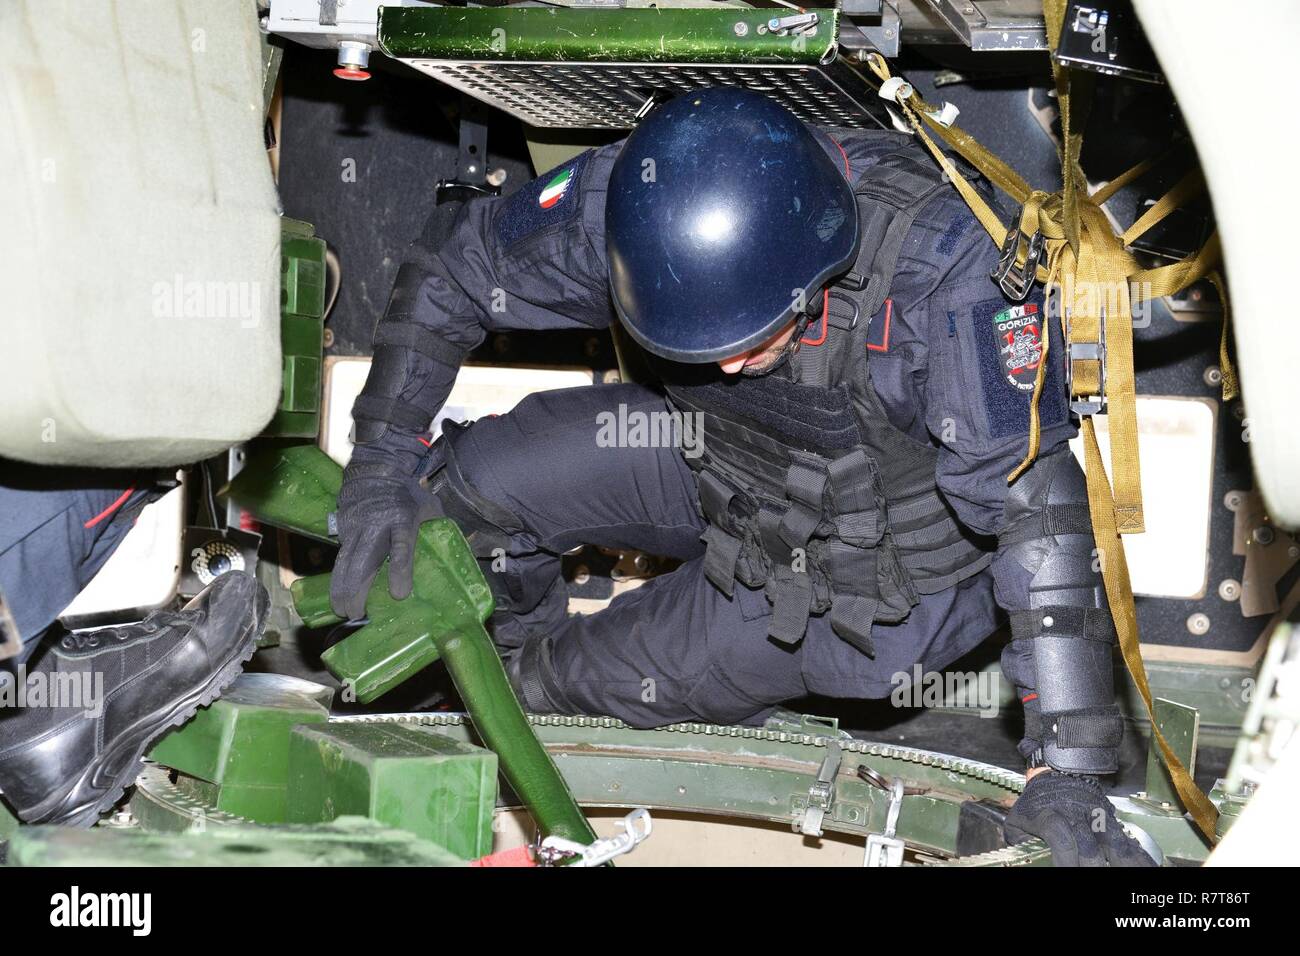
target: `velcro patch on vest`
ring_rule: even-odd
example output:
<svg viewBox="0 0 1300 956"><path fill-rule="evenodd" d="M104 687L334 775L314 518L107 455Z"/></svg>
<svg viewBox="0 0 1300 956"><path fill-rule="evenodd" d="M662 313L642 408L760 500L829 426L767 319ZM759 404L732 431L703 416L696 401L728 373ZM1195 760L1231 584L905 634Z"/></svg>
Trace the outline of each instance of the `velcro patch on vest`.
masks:
<svg viewBox="0 0 1300 956"><path fill-rule="evenodd" d="M968 212L963 211L951 219L936 244L936 250L941 256L948 257L953 254L962 238L976 222L975 217Z"/></svg>
<svg viewBox="0 0 1300 956"><path fill-rule="evenodd" d="M1031 302L1009 307L999 312L993 318L1002 370L1008 383L1021 391L1033 391L1042 357L1042 337L1041 316L1037 304Z"/></svg>
<svg viewBox="0 0 1300 956"><path fill-rule="evenodd" d="M504 202L496 214L495 225L498 240L503 247L508 247L544 229L568 221L578 209L581 176L590 153L584 152L568 162L521 187Z"/></svg>
<svg viewBox="0 0 1300 956"><path fill-rule="evenodd" d="M1035 381L1042 358L1043 336L1047 334L1041 305L1033 302L1010 306L1001 297L976 303L972 311L974 339L977 344L981 376L992 438L1028 433L1030 404ZM1040 403L1041 422L1045 427L1066 421L1067 407L1059 362L1049 362Z"/></svg>

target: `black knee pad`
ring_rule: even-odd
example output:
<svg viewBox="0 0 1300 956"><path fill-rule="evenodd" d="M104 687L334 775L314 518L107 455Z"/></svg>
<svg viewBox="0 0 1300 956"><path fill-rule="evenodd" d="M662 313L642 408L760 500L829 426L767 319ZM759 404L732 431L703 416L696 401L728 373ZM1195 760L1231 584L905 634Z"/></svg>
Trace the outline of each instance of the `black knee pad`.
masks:
<svg viewBox="0 0 1300 956"><path fill-rule="evenodd" d="M506 664L507 675L525 710L532 713L551 714L577 714L581 711L567 698L560 686L552 661L552 640L546 636L527 640Z"/></svg>

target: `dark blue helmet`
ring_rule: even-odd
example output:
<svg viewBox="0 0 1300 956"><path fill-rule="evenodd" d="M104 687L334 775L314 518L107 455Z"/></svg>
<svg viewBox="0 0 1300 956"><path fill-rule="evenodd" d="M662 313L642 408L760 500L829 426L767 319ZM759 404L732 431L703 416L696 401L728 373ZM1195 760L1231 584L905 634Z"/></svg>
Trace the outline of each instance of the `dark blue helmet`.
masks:
<svg viewBox="0 0 1300 956"><path fill-rule="evenodd" d="M798 314L805 303L820 303L820 287L852 265L858 241L858 218L853 194L842 165L837 165L807 126L779 104L757 93L731 88L712 88L680 96L654 110L627 139L612 168L606 203L606 244L613 302L628 333L650 352L674 361L701 363L732 357L762 343Z"/></svg>

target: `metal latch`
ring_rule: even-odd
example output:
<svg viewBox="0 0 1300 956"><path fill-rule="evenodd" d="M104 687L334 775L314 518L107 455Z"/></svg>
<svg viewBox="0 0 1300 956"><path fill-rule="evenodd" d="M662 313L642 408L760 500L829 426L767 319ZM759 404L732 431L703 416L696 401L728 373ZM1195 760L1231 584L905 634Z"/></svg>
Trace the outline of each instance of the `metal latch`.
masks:
<svg viewBox="0 0 1300 956"><path fill-rule="evenodd" d="M1066 377L1067 393L1070 397L1070 408L1077 415L1086 416L1106 413L1106 311L1102 306L1099 323L1097 342L1075 342L1071 340L1070 310L1065 311L1065 334L1067 346L1066 365ZM1099 367L1098 390L1096 395L1076 397L1074 393L1074 365L1075 361L1096 361Z"/></svg>
<svg viewBox="0 0 1300 956"><path fill-rule="evenodd" d="M805 12L782 17L772 17L767 24L767 31L782 36L794 33L814 33L820 19L818 14L814 12Z"/></svg>
<svg viewBox="0 0 1300 956"><path fill-rule="evenodd" d="M819 837L823 835L822 824L833 803L835 795L835 782L842 760L842 752L838 743L830 739L827 743L827 754L820 767L816 779L808 791L808 804L801 818L795 822L794 829L808 836Z"/></svg>
<svg viewBox="0 0 1300 956"><path fill-rule="evenodd" d="M560 865L584 867L600 866L631 851L647 839L652 831L652 820L648 810L641 808L631 812L622 821L623 832L610 837L599 839L588 845L554 836L544 838L534 855L542 866L556 866Z"/></svg>
<svg viewBox="0 0 1300 956"><path fill-rule="evenodd" d="M997 264L990 274L997 282L1006 296L1017 303L1027 298L1036 281L1038 267L1041 263L1045 248L1045 239L1040 229L1026 240L1019 226L1022 217L1018 214L1013 221L1014 225L1008 230L1002 246ZM1016 263L1023 252L1023 265L1018 267Z"/></svg>
<svg viewBox="0 0 1300 956"><path fill-rule="evenodd" d="M897 776L890 780L889 791L890 797L884 833L871 833L867 838L863 867L898 867L902 865L905 843L896 837L897 824L905 789L903 780Z"/></svg>

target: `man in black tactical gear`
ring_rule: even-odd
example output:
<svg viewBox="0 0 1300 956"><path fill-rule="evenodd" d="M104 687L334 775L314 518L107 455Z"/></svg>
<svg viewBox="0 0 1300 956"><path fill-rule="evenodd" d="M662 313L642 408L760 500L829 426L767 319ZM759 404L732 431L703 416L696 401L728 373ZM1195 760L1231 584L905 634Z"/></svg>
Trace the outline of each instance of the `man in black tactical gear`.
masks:
<svg viewBox="0 0 1300 956"><path fill-rule="evenodd" d="M1121 829L1095 777L1116 771L1122 727L1112 690L1113 627L1094 562L1083 477L1066 444L1073 433L1059 363L1046 370L1041 456L1013 485L1005 479L1024 454L1033 386L1048 330L1041 296L1011 303L988 276L997 254L923 149L898 132L811 129L766 97L711 88L659 106L625 141L584 153L506 198L469 201L443 236L426 236L402 270L375 338L372 371L354 407L356 446L339 499L340 552L331 593L337 613L360 618L370 580L388 555L394 596L409 594L414 530L424 517L447 514L465 530L497 595L493 634L526 708L536 712L609 714L636 726L757 720L779 703L811 693L854 698L889 696L897 674L940 670L987 638L1009 613L1013 636L1002 665L1024 702L1030 783L1008 820L1008 833L1047 838L1059 863L1151 863ZM649 355L663 391L626 383L535 394L506 415L448 429L430 448L423 441L465 355L492 330L608 327L615 319ZM589 616L569 616L559 555L579 544L638 549L685 562Z"/></svg>

